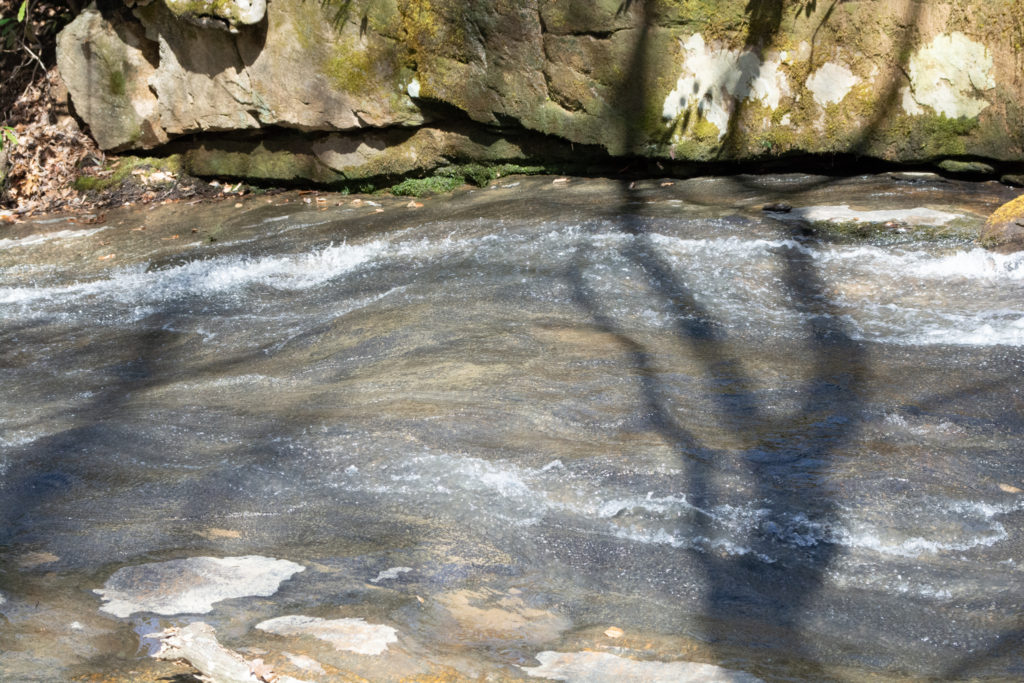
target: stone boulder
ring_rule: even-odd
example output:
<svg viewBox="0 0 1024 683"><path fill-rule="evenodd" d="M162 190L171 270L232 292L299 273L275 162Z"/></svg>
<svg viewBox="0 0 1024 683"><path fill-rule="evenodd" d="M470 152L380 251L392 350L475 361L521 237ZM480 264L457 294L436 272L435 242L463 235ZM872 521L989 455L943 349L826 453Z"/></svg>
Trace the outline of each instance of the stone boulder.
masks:
<svg viewBox="0 0 1024 683"><path fill-rule="evenodd" d="M983 230L981 238L983 244L998 251L1009 252L1024 250L1024 194L1000 207L988 219Z"/></svg>
<svg viewBox="0 0 1024 683"><path fill-rule="evenodd" d="M797 154L866 156L895 162L986 161L999 174L1024 161L1024 81L1019 74L1024 28L1013 3L982 0L882 3L722 2L589 0L273 0L106 0L78 17L61 35L58 62L77 110L104 149L148 149L186 136L197 147L221 144L225 133L250 132L253 151L282 136L311 135L309 146L345 148L312 155L341 176L360 175L383 144L409 137L401 131L472 126L478 134L499 135L519 149L521 139L561 141L592 157L639 156L662 162L778 159ZM362 143L334 136L366 135Z"/></svg>
<svg viewBox="0 0 1024 683"><path fill-rule="evenodd" d="M61 76L68 86L76 112L88 125L92 136L103 150L146 149L165 143L170 138L159 120L159 101L149 85L159 59L156 45L146 38L143 27L124 11L104 14L92 7L84 11L59 34L56 47Z"/></svg>
<svg viewBox="0 0 1024 683"><path fill-rule="evenodd" d="M201 26L209 26L215 28L223 28L233 33L238 32L238 27L257 24L264 18L266 11L266 0L165 0L168 9L176 16Z"/></svg>

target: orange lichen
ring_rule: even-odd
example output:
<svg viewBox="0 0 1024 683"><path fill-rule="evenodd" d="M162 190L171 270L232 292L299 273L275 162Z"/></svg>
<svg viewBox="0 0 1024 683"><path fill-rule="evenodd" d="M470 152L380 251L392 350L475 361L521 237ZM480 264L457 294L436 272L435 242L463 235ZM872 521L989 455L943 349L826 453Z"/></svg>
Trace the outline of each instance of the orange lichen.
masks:
<svg viewBox="0 0 1024 683"><path fill-rule="evenodd" d="M992 226L1001 224L1016 220L1024 220L1024 193L1013 200L1004 204L991 214L986 224L988 226Z"/></svg>

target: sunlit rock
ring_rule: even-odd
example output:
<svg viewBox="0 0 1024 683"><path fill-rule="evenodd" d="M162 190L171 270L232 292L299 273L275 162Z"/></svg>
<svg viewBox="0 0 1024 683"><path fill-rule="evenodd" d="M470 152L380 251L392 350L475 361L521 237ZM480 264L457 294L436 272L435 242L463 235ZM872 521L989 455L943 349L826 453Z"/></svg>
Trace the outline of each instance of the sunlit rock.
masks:
<svg viewBox="0 0 1024 683"><path fill-rule="evenodd" d="M231 31L237 31L239 26L256 24L264 18L266 11L266 0L164 0L168 8L177 16L188 19L203 26L223 27Z"/></svg>
<svg viewBox="0 0 1024 683"><path fill-rule="evenodd" d="M145 37L143 28L135 22L113 22L95 9L86 9L59 34L57 41L57 63L78 114L88 123L91 134L102 149L109 149L153 147L167 141L168 137L159 123L158 107L160 103L149 85L158 61L156 45Z"/></svg>
<svg viewBox="0 0 1024 683"><path fill-rule="evenodd" d="M1014 103L1024 98L1017 61L1019 24L1011 4L971 0L954 12L951 0L928 3L813 3L777 22L762 20L749 0L708 3L623 3L619 0L487 4L468 0L312 2L295 0L128 0L85 12L65 30L60 68L75 107L104 149L148 149L187 135L191 147L225 142L222 132L249 131L253 164L231 164L239 177L335 183L347 179L409 174L459 161L488 161L483 145L423 154L393 133L411 128L467 126L478 136L498 133L515 147L531 134L573 147L579 162L627 154L672 161L757 160L795 154L846 154L915 163L967 156L1013 161L1024 159L1024 113ZM365 140L330 140L329 163L283 139L312 133L309 142L336 134L363 136ZM398 154L381 154L379 140L404 148ZM280 151L268 165L264 150ZM204 164L195 173L217 174ZM542 148L535 159L551 161Z"/></svg>
<svg viewBox="0 0 1024 683"><path fill-rule="evenodd" d="M389 626L377 624L370 624L359 618L347 618L331 620L299 615L290 615L267 620L256 625L258 629L281 636L305 636L315 638L328 643L337 650L367 655L379 655L386 651L390 643L397 642L397 630Z"/></svg>
<svg viewBox="0 0 1024 683"><path fill-rule="evenodd" d="M714 665L690 662L667 662L634 660L603 652L589 652L563 653L547 651L537 654L536 659L542 663L536 667L522 667L531 677L546 678L564 681L568 683L759 683L760 679L747 673L729 670Z"/></svg>
<svg viewBox="0 0 1024 683"><path fill-rule="evenodd" d="M839 104L856 84L860 82L850 69L843 65L832 62L828 62L815 71L807 81L807 86L813 95L816 102L823 107L829 104Z"/></svg>
<svg viewBox="0 0 1024 683"><path fill-rule="evenodd" d="M959 31L937 36L926 46L914 54L909 61L908 73L911 83L912 100L917 104L928 107L936 113L951 118L976 117L991 104L982 95L997 87L992 72L994 63L992 54L986 46L969 38ZM905 101L904 107L908 113L915 114L923 111Z"/></svg>
<svg viewBox="0 0 1024 683"><path fill-rule="evenodd" d="M884 209L862 210L853 209L848 205L838 205L834 206L812 206L793 209L788 213L788 217L814 222L847 223L845 222L882 223L890 222L916 226L943 226L962 217L960 214L923 207L908 209Z"/></svg>
<svg viewBox="0 0 1024 683"><path fill-rule="evenodd" d="M1024 250L1024 194L1000 207L988 219L982 233L982 242L987 246L999 249L1001 251L1017 251Z"/></svg>
<svg viewBox="0 0 1024 683"><path fill-rule="evenodd" d="M217 602L241 597L274 595L283 581L304 570L303 566L290 561L258 556L223 557L197 557L125 567L116 571L107 581L102 589L95 590L104 600L101 610L118 617L126 617L137 612L150 612L164 615L209 613Z"/></svg>
<svg viewBox="0 0 1024 683"><path fill-rule="evenodd" d="M714 125L719 139L725 135L734 111L738 104L748 99L759 102L773 110L778 108L781 97L790 93L788 78L780 69L781 59L778 53L763 61L753 50L741 51L708 45L701 34L695 34L683 42L683 70L674 88L663 101L663 118L672 122L688 112L692 116L693 126L703 119Z"/></svg>

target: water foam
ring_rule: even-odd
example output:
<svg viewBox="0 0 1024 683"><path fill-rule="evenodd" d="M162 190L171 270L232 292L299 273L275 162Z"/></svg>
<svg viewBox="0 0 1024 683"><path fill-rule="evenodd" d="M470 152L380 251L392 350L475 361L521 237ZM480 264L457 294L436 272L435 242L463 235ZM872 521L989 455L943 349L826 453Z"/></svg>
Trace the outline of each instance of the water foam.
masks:
<svg viewBox="0 0 1024 683"><path fill-rule="evenodd" d="M91 315L90 303L111 311L111 303L134 320L146 315L163 302L191 297L234 297L259 288L285 292L309 290L372 265L394 265L406 260L413 268L437 264L480 264L482 272L498 264L540 265L554 285L566 269L582 268L579 278L608 313L626 328L668 329L677 324L681 314L669 299L651 291L649 257L661 258L722 329L781 336L803 336L811 319L824 316L853 339L903 345L1024 346L1024 310L1012 307L1013 291L1024 283L1024 254L1002 255L979 250L936 253L921 250L821 244L802 240L728 237L688 238L659 233L629 235L600 222L574 225L543 224L532 233L493 233L480 236L368 241L363 243L334 245L304 253L261 257L221 257L150 272L141 267L120 269L104 279L57 285L0 287L0 306L11 306L15 315L73 315L83 305L82 315ZM791 263L789 254L808 262L822 283L812 302L793 301L801 295L786 289ZM562 287L546 288L555 305L572 303L573 289L563 281Z"/></svg>
<svg viewBox="0 0 1024 683"><path fill-rule="evenodd" d="M0 287L0 304L17 305L24 307L65 307L94 300L100 304L111 303L140 306L153 305L181 298L226 295L255 286L294 291L313 288L352 271L388 253L393 248L385 241L378 240L367 243L334 245L303 254L259 258L231 257L193 261L167 269L151 271L139 266L117 270L109 278L76 282L62 286ZM416 250L414 245L398 250L399 254ZM136 313L145 314L145 308Z"/></svg>
<svg viewBox="0 0 1024 683"><path fill-rule="evenodd" d="M1024 501L1007 503L927 498L900 504L907 508L897 516L877 507L861 508L840 502L834 513L820 518L805 510L777 510L766 500L720 502L710 505L694 505L688 495L679 491L636 493L637 483L617 484L575 467L532 467L462 455L421 453L381 466L364 465L344 471L343 486L389 497L408 497L418 505L447 510L453 498L462 501L471 516L462 522L489 526L495 522L522 527L553 524L562 529L576 528L580 533L599 534L634 543L732 555L749 555L769 564L786 555L825 544L836 545L853 552L915 559L994 546L1009 537L1000 517L1024 509ZM893 526L893 519L901 520L899 527Z"/></svg>

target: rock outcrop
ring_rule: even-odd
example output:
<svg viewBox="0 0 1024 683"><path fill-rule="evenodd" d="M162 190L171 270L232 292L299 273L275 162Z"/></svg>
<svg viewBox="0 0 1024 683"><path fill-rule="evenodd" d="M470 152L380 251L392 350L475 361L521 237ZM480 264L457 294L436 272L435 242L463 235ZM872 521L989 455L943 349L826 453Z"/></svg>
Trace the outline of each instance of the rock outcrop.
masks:
<svg viewBox="0 0 1024 683"><path fill-rule="evenodd" d="M105 150L149 149L177 140L196 151L194 164L201 173L224 167L243 178L300 178L321 182L421 171L456 160L505 161L554 155L639 156L663 162L753 160L796 154L850 154L906 163L983 160L1003 166L1024 162L1024 22L1014 3L983 0L869 3L724 0L322 0L105 0L83 12L60 36L57 58L76 110Z"/></svg>

